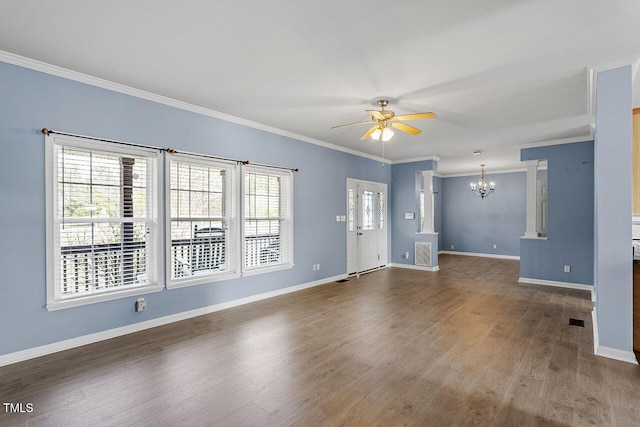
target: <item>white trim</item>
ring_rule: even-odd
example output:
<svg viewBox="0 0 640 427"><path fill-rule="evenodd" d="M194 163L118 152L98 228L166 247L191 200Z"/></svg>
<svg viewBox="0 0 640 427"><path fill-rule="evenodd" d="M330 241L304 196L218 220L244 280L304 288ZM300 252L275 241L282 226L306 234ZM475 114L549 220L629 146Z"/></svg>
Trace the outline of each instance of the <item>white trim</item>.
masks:
<svg viewBox="0 0 640 427"><path fill-rule="evenodd" d="M426 271L431 272L440 271L439 266L429 267L419 266L408 264L395 263L391 263L386 266L391 267L393 267L409 269Z"/></svg>
<svg viewBox="0 0 640 427"><path fill-rule="evenodd" d="M90 140L73 136L48 134L44 136L45 146L45 162L46 238L46 281L45 285L46 295L45 307L49 312L133 296L159 292L165 288L162 280L162 257L159 250L159 243L162 238L162 229L159 224L160 219L161 153L159 149L126 146L91 138ZM59 279L56 262L60 246L55 240L62 222L58 217L57 176L59 172L57 168L58 161L55 146L73 147L92 151L100 151L118 155L130 155L144 158L151 161L152 167L147 167L147 194L148 218L130 218L131 221L145 222L147 226L157 232L151 242L147 241L147 263L151 284L142 286L130 284L120 288L84 295L63 297L59 295ZM73 218L64 222L75 223L104 223L106 219L86 218ZM123 222L120 216L111 222Z"/></svg>
<svg viewBox="0 0 640 427"><path fill-rule="evenodd" d="M521 283L539 285L573 289L589 291L592 295L594 291L593 285L584 284L568 282L555 281L539 279L520 277L517 282Z"/></svg>
<svg viewBox="0 0 640 427"><path fill-rule="evenodd" d="M184 110L234 123L241 125L320 146L377 161L392 164L391 160L380 157L356 150L312 138L235 116L206 108L164 96L131 87L60 67L4 51L0 51L0 61L78 82L143 99Z"/></svg>
<svg viewBox="0 0 640 427"><path fill-rule="evenodd" d="M536 235L530 236L524 235L519 237L519 239L539 240L544 240L544 241L548 240L548 237L542 237L537 235L537 231L535 234Z"/></svg>
<svg viewBox="0 0 640 427"><path fill-rule="evenodd" d="M168 290L216 282L230 280L242 277L241 273L237 272L228 271L224 272L218 272L207 274L200 276L191 276L182 280L166 280L166 287ZM166 275L170 278L170 273ZM170 265L170 262L166 263Z"/></svg>
<svg viewBox="0 0 640 427"><path fill-rule="evenodd" d="M482 257L491 258L503 259L514 260L520 260L520 256L502 255L498 254L478 253L469 252L455 251L440 251L439 254L457 255L466 256Z"/></svg>
<svg viewBox="0 0 640 427"><path fill-rule="evenodd" d="M57 300L49 302L45 306L48 311L54 311L81 306L124 298L128 297L160 292L164 291L164 285L160 284L150 286L142 286L108 292L101 294L94 294L81 297L74 297L67 300Z"/></svg>
<svg viewBox="0 0 640 427"><path fill-rule="evenodd" d="M164 161L164 200L168 201L164 208L164 256L166 261L164 270L166 289L173 289L231 279L241 277L240 268L241 257L238 251L232 251L233 242L240 240L240 232L238 227L237 200L240 196L241 187L237 181L239 167L233 162L208 158L190 154L177 153L170 156L166 155ZM173 217L185 221L206 221L210 218L177 217L171 215L171 162L179 162L223 169L228 176L224 186L224 199L225 210L224 215L221 219L227 230L225 249L230 256L227 257L228 270L219 272L211 272L200 275L196 274L188 277L172 279L173 258L171 229Z"/></svg>
<svg viewBox="0 0 640 427"><path fill-rule="evenodd" d="M597 317L595 308L592 312L592 316L594 349L593 351L595 355L617 360L633 364L638 365L638 362L633 351L626 351L603 346L600 346L599 341Z"/></svg>
<svg viewBox="0 0 640 427"><path fill-rule="evenodd" d="M390 162L392 164L412 163L416 162L432 160L434 161L438 161L441 159L440 158L434 155L427 155L429 156L424 156L415 158L411 158L399 160L395 160Z"/></svg>
<svg viewBox="0 0 640 427"><path fill-rule="evenodd" d="M626 351L608 347L602 346L598 346L593 353L597 355L633 364L638 365L638 363L634 353L631 351Z"/></svg>
<svg viewBox="0 0 640 427"><path fill-rule="evenodd" d="M244 277L252 276L260 274L273 272L283 270L292 269L295 265L292 263L281 263L283 264L278 264L261 267L256 267L249 269L245 270L241 275ZM244 246L244 240L243 243Z"/></svg>
<svg viewBox="0 0 640 427"><path fill-rule="evenodd" d="M437 235L440 233L438 232L416 232L416 235Z"/></svg>
<svg viewBox="0 0 640 427"><path fill-rule="evenodd" d="M336 276L305 283L238 299L154 319L95 333L69 339L8 354L0 355L0 367L53 353L93 343L129 334L215 312L278 296L329 283L347 278L346 273Z"/></svg>
<svg viewBox="0 0 640 427"><path fill-rule="evenodd" d="M590 141L594 139L592 135L586 135L584 136L548 140L530 143L527 143L519 145L520 149L532 148L546 146L558 145Z"/></svg>
<svg viewBox="0 0 640 427"><path fill-rule="evenodd" d="M526 172L526 168L515 168L511 169L491 170L486 171L486 175L502 174L507 173ZM468 176L472 176L476 177L480 174L476 171L472 171L463 173L443 174L435 175L442 178L465 177Z"/></svg>
<svg viewBox="0 0 640 427"><path fill-rule="evenodd" d="M597 315L596 311L597 307L592 308L592 318L593 340L594 345L593 352L595 354L597 353L596 352L599 347L599 335L598 328Z"/></svg>
<svg viewBox="0 0 640 427"><path fill-rule="evenodd" d="M240 221L240 247L241 254L239 271L243 277L247 276L294 268L294 241L293 236L294 232L293 203L294 194L293 187L293 172L290 170L276 170L264 166L248 164L240 167L241 172L240 189L239 195L241 204ZM245 181L247 173L253 173L278 176L287 179L281 179L279 190L281 216L280 219L280 239L281 263L262 266L256 266L248 268L246 265L246 246L245 242L246 236L245 195ZM283 192L283 188L288 187L288 191ZM277 218L267 218L275 220Z"/></svg>

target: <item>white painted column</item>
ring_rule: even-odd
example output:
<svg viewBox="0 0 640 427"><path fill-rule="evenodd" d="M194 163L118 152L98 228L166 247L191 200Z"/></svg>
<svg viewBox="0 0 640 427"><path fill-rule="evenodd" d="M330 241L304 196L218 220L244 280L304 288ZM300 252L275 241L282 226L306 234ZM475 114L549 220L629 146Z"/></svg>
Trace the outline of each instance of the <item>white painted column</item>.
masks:
<svg viewBox="0 0 640 427"><path fill-rule="evenodd" d="M524 238L538 238L537 229L537 171L539 160L525 161L527 169L526 184L526 228Z"/></svg>
<svg viewBox="0 0 640 427"><path fill-rule="evenodd" d="M434 233L434 205L433 182L434 171L422 171L424 195L424 205L423 207L425 215L423 227L421 231L423 233Z"/></svg>

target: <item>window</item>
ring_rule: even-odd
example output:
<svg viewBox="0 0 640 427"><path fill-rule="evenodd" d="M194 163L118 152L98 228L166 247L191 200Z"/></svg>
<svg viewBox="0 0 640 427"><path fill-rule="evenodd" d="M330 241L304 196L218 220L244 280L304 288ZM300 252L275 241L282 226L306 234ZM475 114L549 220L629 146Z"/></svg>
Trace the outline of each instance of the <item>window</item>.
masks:
<svg viewBox="0 0 640 427"><path fill-rule="evenodd" d="M292 179L291 172L250 166L246 166L244 170L244 226L243 231L244 249L243 247L245 272L256 271L267 268L275 269L292 267L293 258L292 253L293 240L292 235Z"/></svg>
<svg viewBox="0 0 640 427"><path fill-rule="evenodd" d="M365 190L363 193L363 202L362 211L363 215L362 230L370 230L374 229L374 214L375 210L374 205L374 192Z"/></svg>
<svg viewBox="0 0 640 427"><path fill-rule="evenodd" d="M348 227L349 231L355 231L355 192L353 188L349 188L348 191Z"/></svg>
<svg viewBox="0 0 640 427"><path fill-rule="evenodd" d="M235 184L236 164L209 161L205 158L180 155L167 156L167 208L168 228L167 257L167 279L168 287L174 287L208 282L227 278L238 273L237 258L237 243L238 237L235 210L236 201L234 195L237 191Z"/></svg>
<svg viewBox="0 0 640 427"><path fill-rule="evenodd" d="M378 229L384 229L385 198L383 192L378 192L378 202L379 200L378 206L379 210L378 223Z"/></svg>
<svg viewBox="0 0 640 427"><path fill-rule="evenodd" d="M132 147L120 144L62 136L46 136L47 196L47 309L52 310L161 290L162 286L158 285L157 262L157 219L158 215L157 188L157 163L158 151Z"/></svg>

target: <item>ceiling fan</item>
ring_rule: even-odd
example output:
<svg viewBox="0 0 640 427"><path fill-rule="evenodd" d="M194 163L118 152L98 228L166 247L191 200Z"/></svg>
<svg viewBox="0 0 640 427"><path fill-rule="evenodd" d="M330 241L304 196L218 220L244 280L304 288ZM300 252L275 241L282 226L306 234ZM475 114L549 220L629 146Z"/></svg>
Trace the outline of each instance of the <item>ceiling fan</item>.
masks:
<svg viewBox="0 0 640 427"><path fill-rule="evenodd" d="M335 126L331 128L333 129L363 124L375 124L362 135L361 140L369 138L382 141L389 141L394 134L390 127L394 128L412 135L420 134L421 130L402 122L408 120L436 118L436 114L432 112L413 113L409 114L396 115L393 111L384 109L390 101L382 99L377 101L382 110L366 110L371 116L371 120L346 124Z"/></svg>

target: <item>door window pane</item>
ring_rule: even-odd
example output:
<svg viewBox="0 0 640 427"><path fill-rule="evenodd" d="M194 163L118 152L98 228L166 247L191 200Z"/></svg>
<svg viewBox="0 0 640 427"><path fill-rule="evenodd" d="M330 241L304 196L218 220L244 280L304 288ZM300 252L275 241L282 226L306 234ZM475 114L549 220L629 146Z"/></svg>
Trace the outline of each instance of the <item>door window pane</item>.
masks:
<svg viewBox="0 0 640 427"><path fill-rule="evenodd" d="M363 193L363 230L370 230L374 229L374 192L364 190Z"/></svg>

